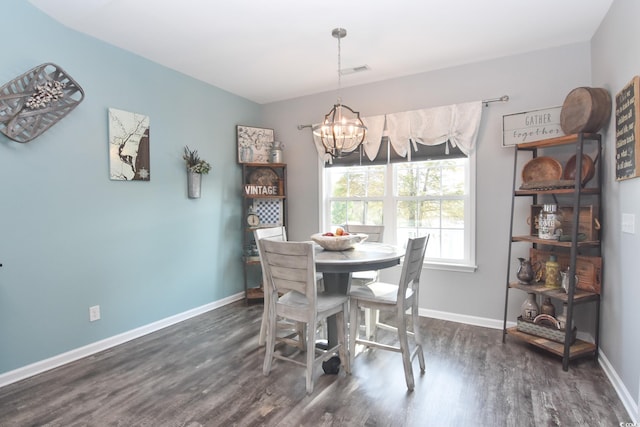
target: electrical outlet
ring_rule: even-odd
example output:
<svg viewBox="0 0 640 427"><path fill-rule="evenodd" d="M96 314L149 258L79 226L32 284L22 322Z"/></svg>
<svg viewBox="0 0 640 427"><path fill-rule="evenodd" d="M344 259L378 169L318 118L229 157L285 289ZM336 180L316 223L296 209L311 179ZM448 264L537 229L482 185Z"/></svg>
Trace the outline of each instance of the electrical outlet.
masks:
<svg viewBox="0 0 640 427"><path fill-rule="evenodd" d="M89 318L90 322L100 320L101 316L100 309L100 305L97 305L89 307Z"/></svg>
<svg viewBox="0 0 640 427"><path fill-rule="evenodd" d="M635 234L635 214L623 213L622 216L621 226L621 230L623 233L634 234Z"/></svg>

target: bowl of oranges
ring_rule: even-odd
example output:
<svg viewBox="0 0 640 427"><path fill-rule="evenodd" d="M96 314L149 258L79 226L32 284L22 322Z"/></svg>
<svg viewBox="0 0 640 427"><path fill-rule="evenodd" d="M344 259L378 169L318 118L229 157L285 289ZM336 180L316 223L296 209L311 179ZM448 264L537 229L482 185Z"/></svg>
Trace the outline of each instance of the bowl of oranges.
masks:
<svg viewBox="0 0 640 427"><path fill-rule="evenodd" d="M356 233L349 233L341 227L337 227L335 232L318 233L311 235L311 240L320 245L323 249L331 251L341 251L351 249L355 247L355 245L364 241L368 238L368 234Z"/></svg>

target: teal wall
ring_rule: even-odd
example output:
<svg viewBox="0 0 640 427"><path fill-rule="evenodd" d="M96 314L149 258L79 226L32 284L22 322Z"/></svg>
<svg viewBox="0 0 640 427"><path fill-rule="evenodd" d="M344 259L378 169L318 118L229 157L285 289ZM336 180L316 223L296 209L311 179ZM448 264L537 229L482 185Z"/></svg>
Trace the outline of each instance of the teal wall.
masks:
<svg viewBox="0 0 640 427"><path fill-rule="evenodd" d="M0 67L0 86L41 63L54 62L75 79L85 91L85 99L75 110L39 137L23 145L0 135L0 275L0 374L236 294L243 290L240 260L240 170L236 162L235 124L261 125L259 105L73 31L57 23L23 0L5 2L0 36L3 46ZM109 176L107 109L111 107L150 116L151 182L110 181ZM203 177L202 199L187 199L185 166L181 158L184 145L194 148L213 165L213 172ZM88 307L101 305L102 320L89 323Z"/></svg>

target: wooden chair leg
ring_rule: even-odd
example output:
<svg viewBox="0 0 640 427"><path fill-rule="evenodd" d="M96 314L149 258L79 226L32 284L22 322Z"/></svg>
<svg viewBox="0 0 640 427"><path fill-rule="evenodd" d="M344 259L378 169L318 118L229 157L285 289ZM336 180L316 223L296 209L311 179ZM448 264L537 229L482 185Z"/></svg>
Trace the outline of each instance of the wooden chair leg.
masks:
<svg viewBox="0 0 640 427"><path fill-rule="evenodd" d="M276 328L277 330L276 321L275 308L270 303L268 310L268 316L267 316L269 320L267 324L266 339L265 357L263 367L263 375L268 376L271 369L273 358L273 354L275 346L276 340Z"/></svg>
<svg viewBox="0 0 640 427"><path fill-rule="evenodd" d="M403 363L407 387L409 391L414 391L414 380L411 359L411 354L408 341L408 336L406 326L406 319L403 313L398 313L398 323L397 327L399 342Z"/></svg>
<svg viewBox="0 0 640 427"><path fill-rule="evenodd" d="M355 300L351 300L350 307L350 312L349 321L350 325L349 330L349 335L348 339L349 343L349 353L350 363L352 367L356 351L356 341L359 336L359 317L360 309L357 305L357 301Z"/></svg>
<svg viewBox="0 0 640 427"><path fill-rule="evenodd" d="M380 310L369 308L364 308L365 322L365 335L366 339L373 341L377 341L377 331L379 322Z"/></svg>
<svg viewBox="0 0 640 427"><path fill-rule="evenodd" d="M265 296L265 304L263 312L261 325L259 339L259 346L261 346L265 345L268 325L268 307L266 299L266 294Z"/></svg>
<svg viewBox="0 0 640 427"><path fill-rule="evenodd" d="M313 392L314 385L315 363L315 353L316 331L315 324L316 326L316 318L314 315L313 318L307 325L308 337L307 335L306 360L306 390L309 395Z"/></svg>
<svg viewBox="0 0 640 427"><path fill-rule="evenodd" d="M338 326L337 336L340 346L338 350L340 359L345 373L349 374L351 373L350 366L350 360L348 347L347 334L347 308L345 304L342 311L336 314L336 319Z"/></svg>
<svg viewBox="0 0 640 427"><path fill-rule="evenodd" d="M412 310L413 331L417 354L421 373L424 374L425 372L425 362L423 350L423 344L419 326L419 319L418 312L417 303L413 303Z"/></svg>
<svg viewBox="0 0 640 427"><path fill-rule="evenodd" d="M307 329L307 325L303 322L296 322L296 332L298 339L298 348L302 351L306 351L307 345L306 339L307 333L306 334Z"/></svg>

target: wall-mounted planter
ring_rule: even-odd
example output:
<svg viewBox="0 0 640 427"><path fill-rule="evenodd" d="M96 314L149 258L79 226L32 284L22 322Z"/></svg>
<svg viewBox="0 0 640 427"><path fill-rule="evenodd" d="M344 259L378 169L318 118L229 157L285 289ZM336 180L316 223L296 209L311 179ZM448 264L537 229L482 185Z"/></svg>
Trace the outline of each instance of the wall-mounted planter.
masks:
<svg viewBox="0 0 640 427"><path fill-rule="evenodd" d="M188 184L188 198L195 199L200 198L201 194L201 184L202 174L194 172L187 171Z"/></svg>

